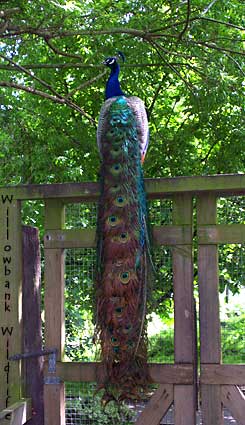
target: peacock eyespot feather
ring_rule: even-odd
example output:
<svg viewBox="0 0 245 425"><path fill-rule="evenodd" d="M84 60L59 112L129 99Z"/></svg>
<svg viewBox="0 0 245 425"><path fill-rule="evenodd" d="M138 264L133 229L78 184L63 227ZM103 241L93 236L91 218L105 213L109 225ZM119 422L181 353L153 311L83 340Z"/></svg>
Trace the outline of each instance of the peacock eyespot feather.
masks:
<svg viewBox="0 0 245 425"><path fill-rule="evenodd" d="M128 233L126 232L124 232L120 234L118 238L119 242L122 243L126 243L128 242L130 238Z"/></svg>
<svg viewBox="0 0 245 425"><path fill-rule="evenodd" d="M116 134L114 129L109 130L106 134L106 136L108 139L112 139L115 135Z"/></svg>
<svg viewBox="0 0 245 425"><path fill-rule="evenodd" d="M112 337L111 340L112 345L113 345L117 346L118 344L118 339L116 337Z"/></svg>
<svg viewBox="0 0 245 425"><path fill-rule="evenodd" d="M125 325L123 329L123 333L126 334L130 333L132 329L132 325L130 324L126 324L128 325Z"/></svg>
<svg viewBox="0 0 245 425"><path fill-rule="evenodd" d="M127 205L128 201L127 198L121 195L119 196L115 199L114 204L115 205L119 207L125 207L123 206Z"/></svg>
<svg viewBox="0 0 245 425"><path fill-rule="evenodd" d="M120 272L119 278L121 282L121 283L125 284L125 285L129 283L131 275L130 272L122 272L121 274Z"/></svg>
<svg viewBox="0 0 245 425"><path fill-rule="evenodd" d="M118 217L114 215L112 215L108 217L107 221L110 226L113 227L117 226L119 221Z"/></svg>
<svg viewBox="0 0 245 425"><path fill-rule="evenodd" d="M121 307L116 307L115 309L115 313L117 317L120 317L122 315L123 311L123 307L119 306Z"/></svg>
<svg viewBox="0 0 245 425"><path fill-rule="evenodd" d="M114 147L114 148L110 150L110 153L113 158L114 158L118 157L121 153L121 149L117 148L119 147Z"/></svg>
<svg viewBox="0 0 245 425"><path fill-rule="evenodd" d="M111 173L114 175L118 175L122 172L122 168L121 164L114 164L111 168Z"/></svg>
<svg viewBox="0 0 245 425"><path fill-rule="evenodd" d="M110 193L116 193L120 191L121 189L121 187L117 184L116 184L109 188Z"/></svg>

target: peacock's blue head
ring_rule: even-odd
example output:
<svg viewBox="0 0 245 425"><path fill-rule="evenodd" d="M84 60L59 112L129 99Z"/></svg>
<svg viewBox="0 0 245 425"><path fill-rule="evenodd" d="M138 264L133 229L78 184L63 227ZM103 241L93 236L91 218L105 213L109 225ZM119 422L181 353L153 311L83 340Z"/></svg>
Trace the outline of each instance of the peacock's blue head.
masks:
<svg viewBox="0 0 245 425"><path fill-rule="evenodd" d="M112 70L114 69L118 66L117 61L117 57L109 57L102 63L107 66Z"/></svg>
<svg viewBox="0 0 245 425"><path fill-rule="evenodd" d="M107 99L116 96L120 96L124 95L120 87L120 84L118 78L120 70L120 67L118 63L118 59L122 58L124 62L124 55L120 52L118 52L118 56L113 56L106 58L103 64L109 67L111 71L106 86L105 98Z"/></svg>

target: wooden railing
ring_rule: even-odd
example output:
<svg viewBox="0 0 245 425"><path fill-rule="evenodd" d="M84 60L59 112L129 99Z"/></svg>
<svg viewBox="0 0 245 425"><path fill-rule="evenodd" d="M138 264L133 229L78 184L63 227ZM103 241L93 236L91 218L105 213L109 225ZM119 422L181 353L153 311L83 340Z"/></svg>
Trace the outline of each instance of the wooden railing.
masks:
<svg viewBox="0 0 245 425"><path fill-rule="evenodd" d="M245 365L221 365L221 351L219 309L218 243L245 243L245 224L216 224L216 201L219 196L245 195L245 175L220 175L218 176L165 178L161 179L146 179L146 188L149 199L171 198L173 202L173 225L157 226L153 229L154 244L172 246L175 317L175 365L157 364L149 365L153 380L159 384L159 388L137 421L138 425L158 424L161 419L173 402L175 406L175 425L195 425L197 380L195 315L193 301L193 251L192 247L193 221L193 197L197 200L198 271L200 313L200 353L201 371L200 378L203 425L219 425L223 423L222 405L227 406L239 424L244 425L244 397L236 385L245 384ZM3 260L1 264L1 282L10 281L0 286L1 306L7 301L7 308L0 309L1 326L0 381L4 383L0 388L0 409L5 408L11 398L11 403L19 401L21 395L21 372L18 364L12 364L8 359L10 355L21 352L21 325L19 303L21 288L21 239L20 202L24 200L45 199L45 341L47 347L56 347L58 351L56 371L50 372L45 367L45 425L65 425L64 400L64 381L96 381L97 363L75 363L63 362L64 348L64 248L95 247L95 230L80 229L75 231L64 229L65 207L66 203L98 201L99 187L96 183L69 183L63 184L20 186L0 189L1 211L1 243Z"/></svg>

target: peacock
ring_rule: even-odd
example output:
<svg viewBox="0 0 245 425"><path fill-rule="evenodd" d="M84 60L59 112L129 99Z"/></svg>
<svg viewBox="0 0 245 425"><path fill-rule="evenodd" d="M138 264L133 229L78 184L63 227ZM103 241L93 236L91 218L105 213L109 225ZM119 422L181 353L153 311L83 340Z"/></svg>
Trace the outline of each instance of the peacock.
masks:
<svg viewBox="0 0 245 425"><path fill-rule="evenodd" d="M106 85L105 96L105 101L101 109L97 132L97 140L101 161L100 177L101 185L97 224L97 251L96 312L97 334L100 340L102 360L98 376L99 388L104 390L103 400L107 402L114 400L139 399L147 390L150 380L147 364L147 349L146 320L149 270L151 266L149 234L147 220L147 209L142 166L148 146L149 135L147 115L143 101L135 96L127 96L121 89L118 77L120 70L117 56L107 57L103 63L110 68L110 75Z"/></svg>

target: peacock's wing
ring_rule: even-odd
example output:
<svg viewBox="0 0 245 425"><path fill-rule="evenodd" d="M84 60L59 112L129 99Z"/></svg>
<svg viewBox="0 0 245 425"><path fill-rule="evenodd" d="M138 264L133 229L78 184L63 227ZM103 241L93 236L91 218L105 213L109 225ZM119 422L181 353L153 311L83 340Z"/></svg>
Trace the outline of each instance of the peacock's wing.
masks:
<svg viewBox="0 0 245 425"><path fill-rule="evenodd" d="M144 103L141 99L135 96L131 96L127 97L123 97L126 101L129 107L132 111L134 115L136 123L139 143L140 144L141 160L143 162L147 151L149 140L149 131L148 120L146 111ZM97 142L99 151L101 156L101 147L102 149L101 142L102 136L104 132L106 124L106 117L108 110L110 106L118 97L112 97L104 102L101 109L99 119L97 130Z"/></svg>
<svg viewBox="0 0 245 425"><path fill-rule="evenodd" d="M141 99L135 96L127 97L127 101L129 106L132 110L135 116L138 134L140 145L141 157L141 161L143 162L146 154L149 142L149 131L148 120L146 111L144 103Z"/></svg>

